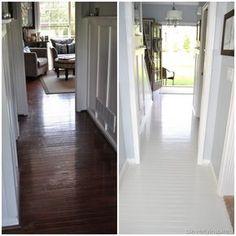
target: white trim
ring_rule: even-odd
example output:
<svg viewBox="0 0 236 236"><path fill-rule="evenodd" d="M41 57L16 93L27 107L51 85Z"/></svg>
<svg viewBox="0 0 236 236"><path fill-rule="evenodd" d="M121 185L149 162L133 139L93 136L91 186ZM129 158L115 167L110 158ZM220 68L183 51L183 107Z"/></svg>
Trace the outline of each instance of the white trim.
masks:
<svg viewBox="0 0 236 236"><path fill-rule="evenodd" d="M126 159L120 171L119 172L118 177L119 175L119 184L121 184L125 173L128 167L128 163L129 164L127 159Z"/></svg>
<svg viewBox="0 0 236 236"><path fill-rule="evenodd" d="M211 164L210 160L203 160L199 163L196 164L200 165L207 165Z"/></svg>
<svg viewBox="0 0 236 236"><path fill-rule="evenodd" d="M96 98L98 98L99 86L99 79L100 81L99 74L100 70L98 69L100 69L99 64L100 66L100 43L101 39L100 41L101 34L100 29L101 31L101 27L102 26L98 25L98 31L97 46L97 69L96 84ZM91 46L90 44L89 46ZM91 69L90 67L89 69Z"/></svg>
<svg viewBox="0 0 236 236"><path fill-rule="evenodd" d="M87 110L88 113L93 120L94 122L97 126L102 132L105 137L110 143L117 152L117 145L113 139L105 129L99 122L92 112L89 110Z"/></svg>
<svg viewBox="0 0 236 236"><path fill-rule="evenodd" d="M88 88L87 90L88 84L88 31L88 21L87 17L86 19L82 17L82 5L87 3L76 2L76 45L76 70L76 111L81 112L79 111L86 110L87 110L88 106L87 100L88 96Z"/></svg>
<svg viewBox="0 0 236 236"><path fill-rule="evenodd" d="M123 121L124 127L124 139L126 148L128 155L135 163L140 163L139 135L138 120L138 108L137 101L138 101L136 89L136 83L134 74L135 70L134 65L135 53L134 49L135 44L133 26L133 3L129 2L120 2L119 5L120 9L119 10L121 17L119 23L120 27L119 36L119 42L123 41L122 42L122 46L119 50L119 77L119 94L121 105L120 117ZM121 58L122 55L125 58Z"/></svg>
<svg viewBox="0 0 236 236"><path fill-rule="evenodd" d="M221 164L220 168L219 177L218 181L217 192L220 196L229 195L234 195L234 87L233 85L231 96L230 106L229 111L229 115L226 128L225 140L224 145Z"/></svg>
<svg viewBox="0 0 236 236"><path fill-rule="evenodd" d="M3 227L7 227L12 226L10 227L15 226L19 226L19 220L18 219L13 217L11 219L10 217L6 219L2 219L2 225Z"/></svg>
<svg viewBox="0 0 236 236"><path fill-rule="evenodd" d="M210 2L208 8L208 19L206 37L206 45L205 47L206 49L204 65L204 73L202 93L200 116L201 117L199 126L198 145L198 164L201 164L204 158L204 150L206 139L206 128L208 116L209 103L210 97L210 91L212 71L213 59L214 45L215 31L216 23L217 3L215 2Z"/></svg>
<svg viewBox="0 0 236 236"><path fill-rule="evenodd" d="M144 129L147 119L148 118L149 118L151 114L150 115L152 108L151 110L153 102L152 102L147 106L145 116L143 116L139 129L139 135L141 135Z"/></svg>
<svg viewBox="0 0 236 236"><path fill-rule="evenodd" d="M214 170L214 168L211 162L210 161L209 166L210 168L212 173L215 184L216 186L217 184L217 178L216 174Z"/></svg>

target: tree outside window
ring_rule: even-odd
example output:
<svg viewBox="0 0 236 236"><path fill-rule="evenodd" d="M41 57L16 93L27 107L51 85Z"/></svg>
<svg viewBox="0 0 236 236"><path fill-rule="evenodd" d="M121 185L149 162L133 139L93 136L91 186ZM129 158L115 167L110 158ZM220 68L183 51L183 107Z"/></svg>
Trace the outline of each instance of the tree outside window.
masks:
<svg viewBox="0 0 236 236"><path fill-rule="evenodd" d="M66 38L70 37L74 38L75 36L75 2L61 2L57 1L59 2L41 2L39 3L40 13L40 27L41 35L47 35L51 38Z"/></svg>

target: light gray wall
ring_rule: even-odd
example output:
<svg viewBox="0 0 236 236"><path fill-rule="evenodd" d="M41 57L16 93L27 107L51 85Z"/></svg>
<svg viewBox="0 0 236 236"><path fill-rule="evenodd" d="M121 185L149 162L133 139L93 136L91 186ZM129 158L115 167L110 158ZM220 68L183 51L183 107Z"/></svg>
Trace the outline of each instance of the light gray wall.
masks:
<svg viewBox="0 0 236 236"><path fill-rule="evenodd" d="M172 8L172 6L168 4L169 5L161 4L160 5L154 4L147 4L143 3L143 17L146 18L155 18L157 22L161 23L165 23L167 21L165 20L167 11L171 10ZM175 10L179 10L183 12L183 16L182 14L183 19L180 23L180 25L196 25L197 21L197 12L198 6L196 5L177 5Z"/></svg>
<svg viewBox="0 0 236 236"><path fill-rule="evenodd" d="M231 93L232 86L232 82L228 80L228 71L230 67L233 68L234 66L234 57L220 55L221 59L222 59L220 67L221 67L220 79L219 90L217 100L217 105L216 116L214 131L214 138L213 142L211 159L214 170L218 179L222 157L223 148L226 130L226 126L228 117L229 108ZM218 3L218 11L224 11L223 13L225 14L234 8L234 4L232 3ZM222 23L219 27L223 28L223 16L221 16ZM218 44L218 50L220 50L221 44ZM226 4L226 10L223 8ZM221 38L221 35L218 36ZM220 65L215 65L218 66Z"/></svg>

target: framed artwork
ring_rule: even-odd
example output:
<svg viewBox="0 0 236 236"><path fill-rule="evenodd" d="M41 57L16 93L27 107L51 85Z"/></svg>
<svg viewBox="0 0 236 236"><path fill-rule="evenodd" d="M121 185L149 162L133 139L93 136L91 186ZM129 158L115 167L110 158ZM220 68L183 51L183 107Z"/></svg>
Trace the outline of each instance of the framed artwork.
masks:
<svg viewBox="0 0 236 236"><path fill-rule="evenodd" d="M234 9L224 15L223 33L222 37L221 54L222 55L234 56Z"/></svg>
<svg viewBox="0 0 236 236"><path fill-rule="evenodd" d="M21 6L22 22L22 27L28 29L35 29L35 12L34 3L32 2L21 2Z"/></svg>

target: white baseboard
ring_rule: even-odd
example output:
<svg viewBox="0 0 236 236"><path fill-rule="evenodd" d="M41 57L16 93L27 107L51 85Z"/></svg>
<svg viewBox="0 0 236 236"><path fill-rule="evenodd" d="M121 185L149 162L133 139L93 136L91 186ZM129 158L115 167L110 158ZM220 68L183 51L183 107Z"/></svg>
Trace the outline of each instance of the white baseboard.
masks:
<svg viewBox="0 0 236 236"><path fill-rule="evenodd" d="M213 176L217 187L218 187L218 183L217 176L216 176L214 168L211 162L210 163L209 165Z"/></svg>
<svg viewBox="0 0 236 236"><path fill-rule="evenodd" d="M120 171L119 172L119 183L121 183L123 179L125 173L129 165L130 163L130 165L139 164L135 159L126 159Z"/></svg>
<svg viewBox="0 0 236 236"><path fill-rule="evenodd" d="M139 128L139 135L141 135L144 129L146 122L147 119L150 115L153 102L152 100L148 105L147 108L146 113L141 122L141 124Z"/></svg>
<svg viewBox="0 0 236 236"><path fill-rule="evenodd" d="M3 217L2 221L2 225L3 227L18 226L19 224L19 220L17 218L11 217L13 218L6 218L4 219Z"/></svg>
<svg viewBox="0 0 236 236"><path fill-rule="evenodd" d="M217 176L216 176L214 168L211 161L209 160L203 160L199 163L198 164L198 165L202 165L209 166L213 176L215 183L217 187L218 190L218 183Z"/></svg>
<svg viewBox="0 0 236 236"><path fill-rule="evenodd" d="M128 162L127 159L126 159L120 171L119 172L119 182L120 184L122 180L128 166Z"/></svg>
<svg viewBox="0 0 236 236"><path fill-rule="evenodd" d="M94 116L94 115L91 111L87 110L88 113L93 120L94 122L97 126L102 132L105 137L108 141L113 147L117 152L117 145L114 141L110 136L108 133L109 132L106 132L103 126L98 122Z"/></svg>
<svg viewBox="0 0 236 236"><path fill-rule="evenodd" d="M210 160L201 160L200 162L199 160L197 164L200 165L209 165L211 163Z"/></svg>

